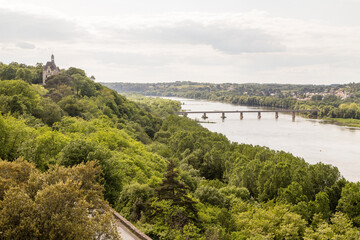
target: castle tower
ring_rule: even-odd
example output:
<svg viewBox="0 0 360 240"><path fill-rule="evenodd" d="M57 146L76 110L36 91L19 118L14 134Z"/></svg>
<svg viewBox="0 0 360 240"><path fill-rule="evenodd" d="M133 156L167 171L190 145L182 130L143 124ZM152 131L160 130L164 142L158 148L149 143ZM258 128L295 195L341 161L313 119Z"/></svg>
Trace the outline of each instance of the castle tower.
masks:
<svg viewBox="0 0 360 240"><path fill-rule="evenodd" d="M47 78L53 75L56 75L60 73L60 71L59 67L57 67L54 61L54 56L52 53L51 58L51 62L47 62L45 66L43 68L43 85L45 85L45 82Z"/></svg>

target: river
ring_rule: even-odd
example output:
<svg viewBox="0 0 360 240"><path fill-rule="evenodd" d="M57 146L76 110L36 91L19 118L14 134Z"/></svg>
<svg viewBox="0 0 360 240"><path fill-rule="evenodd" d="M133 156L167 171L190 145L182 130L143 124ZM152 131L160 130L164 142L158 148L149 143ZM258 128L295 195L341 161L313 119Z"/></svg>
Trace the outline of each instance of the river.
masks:
<svg viewBox="0 0 360 240"><path fill-rule="evenodd" d="M257 119L257 113L244 113L244 118L240 121L240 114L236 113L232 113L226 114L226 119L222 120L221 114L217 114L207 114L208 119L204 120L212 123L201 122L201 125L214 132L222 133L230 140L234 142L265 146L275 150L281 150L292 153L293 155L304 158L304 160L312 164L320 162L336 166L344 177L348 180L353 181L360 181L360 129L325 123L324 121L304 118L297 115L293 122L291 114L279 113L279 118L275 119L274 113L262 113L261 119ZM177 98L169 98L174 100L178 100L183 104L181 109L190 111L243 110L267 110L260 107L249 107L209 101ZM188 117L202 121L201 114L189 114Z"/></svg>

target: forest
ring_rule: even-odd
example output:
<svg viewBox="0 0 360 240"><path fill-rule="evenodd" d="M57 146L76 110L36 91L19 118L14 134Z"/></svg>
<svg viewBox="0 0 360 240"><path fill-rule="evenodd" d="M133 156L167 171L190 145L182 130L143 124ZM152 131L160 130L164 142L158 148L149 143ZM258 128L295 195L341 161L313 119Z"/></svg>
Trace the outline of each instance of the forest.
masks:
<svg viewBox="0 0 360 240"><path fill-rule="evenodd" d="M192 120L174 115L181 107L179 102L158 98L140 97L132 101L88 77L83 70L72 67L48 79L43 87L36 79L37 67L14 63L0 66L0 239L119 239L111 212L112 207L152 239L197 239L201 240L282 239L360 239L360 183L348 182L335 167L324 163L310 164L292 154L263 147L230 142L224 135L211 132ZM19 69L32 74L26 80L16 75ZM8 74L10 65L12 74Z"/></svg>
<svg viewBox="0 0 360 240"><path fill-rule="evenodd" d="M302 85L280 84L237 84L225 83L219 84L187 82L174 82L172 83L151 83L147 84L125 83L102 83L105 85L121 93L127 92L147 95L148 96L172 96L197 99L203 99L228 103L239 105L256 106L287 109L304 110L314 109L319 111L315 114L306 115L312 118L319 118L356 127L360 127L360 83L352 83L341 85L337 84L329 85Z"/></svg>

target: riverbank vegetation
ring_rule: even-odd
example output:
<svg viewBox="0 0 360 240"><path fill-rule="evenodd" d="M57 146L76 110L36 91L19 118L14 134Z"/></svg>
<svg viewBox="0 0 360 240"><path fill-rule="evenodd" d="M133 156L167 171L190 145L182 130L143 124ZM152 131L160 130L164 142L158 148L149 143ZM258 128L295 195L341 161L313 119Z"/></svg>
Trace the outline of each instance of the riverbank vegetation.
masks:
<svg viewBox="0 0 360 240"><path fill-rule="evenodd" d="M360 239L360 183L346 182L336 167L321 163L312 165L288 153L272 150L264 147L233 143L221 134L211 132L190 119L172 115L181 108L178 102L156 98L139 98L134 102L88 78L82 69L71 68L58 75L50 77L45 86L34 84L18 79L1 79L0 84L0 198L0 239L118 239L109 206L114 208L144 232L154 239L212 239Z"/></svg>
<svg viewBox="0 0 360 240"><path fill-rule="evenodd" d="M306 116L314 118L330 119L334 122L354 127L360 126L359 122L355 120L360 120L360 83L353 83L341 85L302 85L280 84L231 84L227 83L219 84L184 82L176 82L174 83L137 84L129 83L106 83L105 85L120 92L140 93L144 95L153 96L172 96L197 99L203 99L223 102L240 105L257 106L288 109L305 110L313 109L320 110L316 113L309 114Z"/></svg>
<svg viewBox="0 0 360 240"><path fill-rule="evenodd" d="M353 119L337 118L325 118L324 120L327 122L337 124L344 125L346 126L360 128L360 119Z"/></svg>

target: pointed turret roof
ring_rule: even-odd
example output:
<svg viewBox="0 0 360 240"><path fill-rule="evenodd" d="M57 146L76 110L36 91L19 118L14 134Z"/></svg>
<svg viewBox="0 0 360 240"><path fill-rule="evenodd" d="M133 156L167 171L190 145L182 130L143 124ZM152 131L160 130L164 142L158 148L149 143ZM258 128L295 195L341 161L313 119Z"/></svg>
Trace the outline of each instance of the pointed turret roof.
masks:
<svg viewBox="0 0 360 240"><path fill-rule="evenodd" d="M54 56L52 53L51 57L51 61L48 61L43 68L44 70L48 68L49 66L51 70L56 70L57 68L57 67L54 61Z"/></svg>

